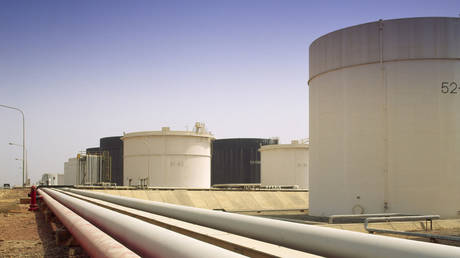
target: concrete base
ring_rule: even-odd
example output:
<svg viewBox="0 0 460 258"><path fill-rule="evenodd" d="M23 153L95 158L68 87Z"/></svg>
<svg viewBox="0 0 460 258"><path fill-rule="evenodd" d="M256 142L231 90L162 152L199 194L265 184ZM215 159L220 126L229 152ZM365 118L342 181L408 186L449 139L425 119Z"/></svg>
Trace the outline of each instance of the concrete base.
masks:
<svg viewBox="0 0 460 258"><path fill-rule="evenodd" d="M250 191L212 190L208 189L194 190L179 189L175 190L167 189L152 189L148 190L93 190L93 191L122 196L142 199L201 208L217 210L223 210L231 212L247 212L256 211L279 210L304 210L308 209L308 191L292 190L256 190Z"/></svg>

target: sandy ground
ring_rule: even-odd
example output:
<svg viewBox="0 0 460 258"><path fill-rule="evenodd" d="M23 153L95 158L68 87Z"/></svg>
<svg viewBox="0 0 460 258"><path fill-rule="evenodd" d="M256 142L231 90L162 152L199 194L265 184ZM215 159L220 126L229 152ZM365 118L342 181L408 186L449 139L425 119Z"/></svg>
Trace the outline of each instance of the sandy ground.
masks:
<svg viewBox="0 0 460 258"><path fill-rule="evenodd" d="M69 247L62 245L57 245L54 234L49 223L46 223L42 212L32 212L28 211L29 204L19 204L19 198L27 198L28 189L16 189L6 190L2 189L0 192L0 257L88 257L80 247Z"/></svg>

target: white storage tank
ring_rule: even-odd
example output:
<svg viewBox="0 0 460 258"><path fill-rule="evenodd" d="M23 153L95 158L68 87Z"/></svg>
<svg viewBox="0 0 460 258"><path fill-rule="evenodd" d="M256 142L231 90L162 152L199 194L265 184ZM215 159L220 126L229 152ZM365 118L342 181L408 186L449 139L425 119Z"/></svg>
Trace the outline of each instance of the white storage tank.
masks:
<svg viewBox="0 0 460 258"><path fill-rule="evenodd" d="M67 162L64 163L64 184L67 185L76 185L77 183L77 176L79 172L79 163L78 158L69 158Z"/></svg>
<svg viewBox="0 0 460 258"><path fill-rule="evenodd" d="M304 143L299 143L299 141L292 141L291 144L279 144L262 146L259 150L261 154L261 184L264 186L294 186L298 188L305 189L309 189L308 178L308 144Z"/></svg>
<svg viewBox="0 0 460 258"><path fill-rule="evenodd" d="M58 174L56 174L46 173L42 175L42 177L41 181L45 186L49 186L58 185Z"/></svg>
<svg viewBox="0 0 460 258"><path fill-rule="evenodd" d="M57 184L60 185L64 185L64 174L57 174Z"/></svg>
<svg viewBox="0 0 460 258"><path fill-rule="evenodd" d="M167 127L163 127L161 131L138 132L128 133L122 137L123 143L124 170L123 180L124 186L135 185L162 187L191 187L210 188L210 172L211 140L213 136L205 130L204 124L196 123L194 131L172 131Z"/></svg>
<svg viewBox="0 0 460 258"><path fill-rule="evenodd" d="M84 155L79 155L79 173L77 177L77 184L82 185L93 185L101 181L101 162L102 160L100 155L90 154Z"/></svg>
<svg viewBox="0 0 460 258"><path fill-rule="evenodd" d="M445 218L460 217L460 19L432 17L389 20L368 23L339 30L320 37L310 45L309 83L310 131L310 215L395 212L418 214L438 214Z"/></svg>

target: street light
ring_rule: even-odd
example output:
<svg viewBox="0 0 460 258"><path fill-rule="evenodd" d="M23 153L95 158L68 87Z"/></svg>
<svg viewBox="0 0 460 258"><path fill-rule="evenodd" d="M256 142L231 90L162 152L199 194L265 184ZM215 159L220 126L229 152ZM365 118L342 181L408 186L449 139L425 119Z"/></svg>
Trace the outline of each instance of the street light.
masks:
<svg viewBox="0 0 460 258"><path fill-rule="evenodd" d="M23 160L22 158L23 164L23 174L22 176L23 186L25 186L25 149L25 121L24 114L22 110L18 108L5 105L0 104L0 107L2 107L15 110L20 112L22 116L23 134L23 145L22 143L23 151Z"/></svg>
<svg viewBox="0 0 460 258"><path fill-rule="evenodd" d="M27 185L28 173L28 167L27 160L28 162L27 155L27 150L25 150L25 182ZM13 146L17 146L22 147L23 145L15 143L9 142L8 144ZM22 159L17 159L16 157L16 160L24 160Z"/></svg>

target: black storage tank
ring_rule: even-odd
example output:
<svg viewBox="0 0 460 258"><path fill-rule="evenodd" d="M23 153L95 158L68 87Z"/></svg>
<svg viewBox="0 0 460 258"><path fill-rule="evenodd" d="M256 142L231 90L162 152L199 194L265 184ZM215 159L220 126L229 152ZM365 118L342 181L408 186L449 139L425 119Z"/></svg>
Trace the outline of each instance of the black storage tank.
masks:
<svg viewBox="0 0 460 258"><path fill-rule="evenodd" d="M260 155L259 148L264 145L274 144L278 144L278 139L246 138L232 138L230 139L217 139L212 142L211 176L211 185L220 184L255 184L260 183Z"/></svg>
<svg viewBox="0 0 460 258"><path fill-rule="evenodd" d="M122 136L115 136L113 137L106 137L100 139L100 150L103 156L103 174L106 180L110 180L111 183L116 183L117 186L123 186L123 143L121 139Z"/></svg>
<svg viewBox="0 0 460 258"><path fill-rule="evenodd" d="M91 154L96 155L100 154L100 148L98 147L93 147L91 148L87 148L86 150L86 154Z"/></svg>

